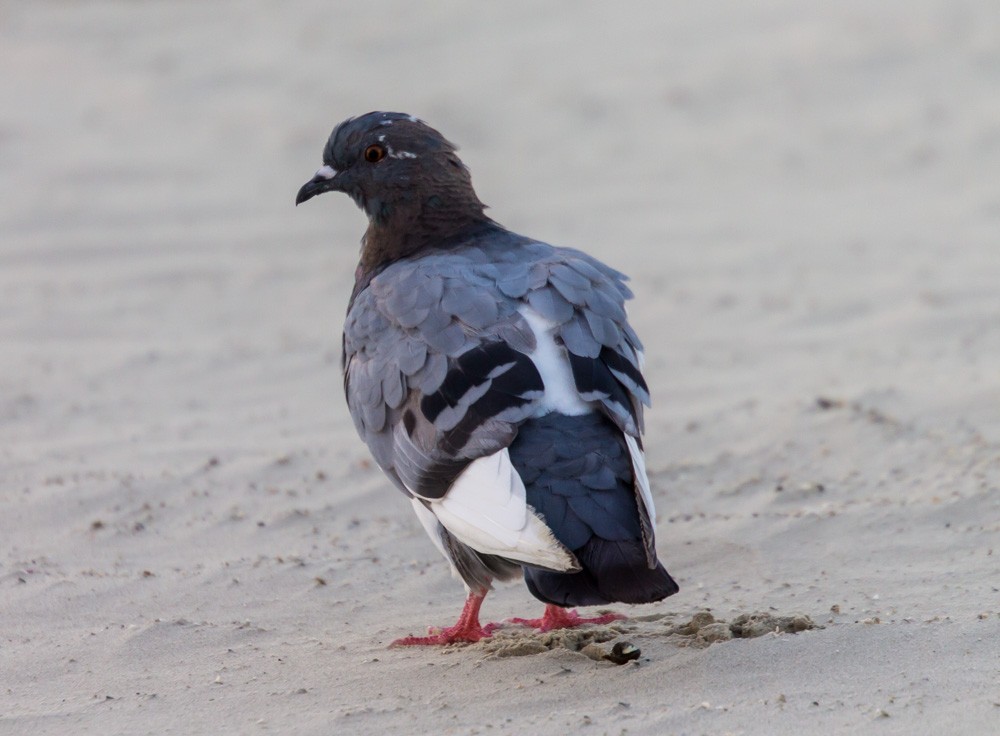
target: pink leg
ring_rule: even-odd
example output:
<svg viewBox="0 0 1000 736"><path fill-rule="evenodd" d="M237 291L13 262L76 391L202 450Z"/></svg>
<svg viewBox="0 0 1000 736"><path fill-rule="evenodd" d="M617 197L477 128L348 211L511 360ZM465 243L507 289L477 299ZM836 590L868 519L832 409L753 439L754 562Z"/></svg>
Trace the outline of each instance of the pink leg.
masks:
<svg viewBox="0 0 1000 736"><path fill-rule="evenodd" d="M556 629L571 628L586 624L605 624L618 620L626 620L626 616L616 613L611 613L593 617L581 617L575 610L549 604L546 605L543 617L534 619L514 618L509 622L534 628L542 632L546 632Z"/></svg>
<svg viewBox="0 0 1000 736"><path fill-rule="evenodd" d="M486 593L470 592L468 596L458 621L455 625L443 629L429 628L429 636L423 637L408 636L396 640L389 646L444 645L462 642L471 643L489 637L497 626L490 624L485 628L481 626L478 618L480 609Z"/></svg>

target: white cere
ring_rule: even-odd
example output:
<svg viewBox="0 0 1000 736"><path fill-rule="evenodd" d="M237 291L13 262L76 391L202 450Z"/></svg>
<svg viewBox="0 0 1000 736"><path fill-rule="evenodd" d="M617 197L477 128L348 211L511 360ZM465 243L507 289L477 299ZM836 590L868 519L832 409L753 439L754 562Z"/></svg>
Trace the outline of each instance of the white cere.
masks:
<svg viewBox="0 0 1000 736"><path fill-rule="evenodd" d="M324 165L316 171L315 177L329 180L333 178L338 172L332 167L328 165Z"/></svg>

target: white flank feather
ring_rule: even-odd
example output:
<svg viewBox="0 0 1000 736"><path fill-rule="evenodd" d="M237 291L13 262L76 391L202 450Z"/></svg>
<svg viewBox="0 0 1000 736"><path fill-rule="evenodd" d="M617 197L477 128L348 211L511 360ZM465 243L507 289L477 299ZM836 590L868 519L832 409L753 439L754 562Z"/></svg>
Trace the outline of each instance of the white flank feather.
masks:
<svg viewBox="0 0 1000 736"><path fill-rule="evenodd" d="M644 453L638 446L636 439L625 433L625 440L629 450L636 480L639 488L640 494L653 527L656 527L656 514L644 460Z"/></svg>
<svg viewBox="0 0 1000 736"><path fill-rule="evenodd" d="M446 551L441 536L441 526L436 516L425 506L423 501L416 497L410 499L414 510L419 520L426 532L442 555L451 562L451 558ZM453 572L457 572L452 564Z"/></svg>
<svg viewBox="0 0 1000 736"><path fill-rule="evenodd" d="M457 539L477 551L559 571L579 570L579 566L571 553L555 539L551 531L527 504L525 485L511 463L507 448L492 455L478 459L466 468L442 499L430 502L430 509L439 522Z"/></svg>

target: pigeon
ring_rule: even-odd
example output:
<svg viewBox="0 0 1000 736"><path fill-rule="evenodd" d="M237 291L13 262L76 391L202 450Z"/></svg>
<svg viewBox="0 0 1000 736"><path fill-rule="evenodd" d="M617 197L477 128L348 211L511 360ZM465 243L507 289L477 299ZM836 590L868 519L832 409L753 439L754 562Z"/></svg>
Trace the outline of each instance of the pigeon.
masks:
<svg viewBox="0 0 1000 736"><path fill-rule="evenodd" d="M394 641L394 645L439 645L488 639L501 624L480 624L480 607L493 582L523 577L530 593L546 605L541 618L508 621L543 631L625 618L616 612L584 618L573 607L651 603L676 593L679 587L656 557L654 504L644 463L643 412L651 397L642 373L642 344L627 319L624 302L632 297L626 276L581 251L549 245L508 230L487 216L454 145L422 120L403 113L373 112L339 123L324 146L321 169L297 192L296 205L330 190L348 194L368 217L342 338L344 386L351 418L378 466L410 502L422 526L468 591L458 623Z"/></svg>

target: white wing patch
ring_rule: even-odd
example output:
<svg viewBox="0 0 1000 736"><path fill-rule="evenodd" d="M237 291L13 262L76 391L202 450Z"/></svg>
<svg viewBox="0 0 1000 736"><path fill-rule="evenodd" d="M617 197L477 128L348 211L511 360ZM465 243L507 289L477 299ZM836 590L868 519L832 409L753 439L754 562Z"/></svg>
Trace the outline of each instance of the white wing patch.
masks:
<svg viewBox="0 0 1000 736"><path fill-rule="evenodd" d="M529 306L522 306L519 311L533 332L536 342L536 348L529 356L539 372L545 388L544 393L539 402L536 416L542 416L554 411L565 415L576 416L589 413L594 410L593 406L581 398L577 390L571 367L564 347L556 344L553 335L555 323L541 315Z"/></svg>
<svg viewBox="0 0 1000 736"><path fill-rule="evenodd" d="M632 462L634 473L642 500L644 504L652 526L656 527L656 514L644 460L644 453L638 446L636 439L627 434L623 434L628 447Z"/></svg>
<svg viewBox="0 0 1000 736"><path fill-rule="evenodd" d="M443 498L429 502L429 509L441 524L458 540L478 551L558 571L575 571L580 569L577 559L553 536L551 531L527 504L525 485L512 465L507 448L473 462L463 471ZM417 511L426 529L429 525Z"/></svg>

